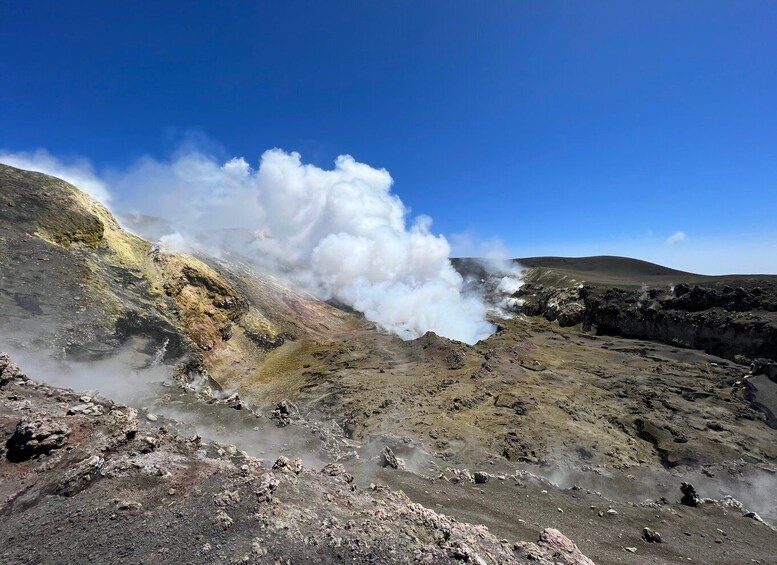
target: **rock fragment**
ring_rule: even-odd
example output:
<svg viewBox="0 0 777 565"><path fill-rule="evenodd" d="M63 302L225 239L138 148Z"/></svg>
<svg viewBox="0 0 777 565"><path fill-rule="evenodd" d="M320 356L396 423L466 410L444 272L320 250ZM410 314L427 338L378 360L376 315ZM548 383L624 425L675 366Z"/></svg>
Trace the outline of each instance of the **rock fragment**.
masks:
<svg viewBox="0 0 777 565"><path fill-rule="evenodd" d="M652 528L644 527L642 534L642 539L649 543L662 543L662 539L661 534L651 529Z"/></svg>
<svg viewBox="0 0 777 565"><path fill-rule="evenodd" d="M290 424L295 419L299 419L299 410L295 404L287 400L283 400L277 404L276 407L270 415L270 419L275 420L278 427L284 427Z"/></svg>
<svg viewBox="0 0 777 565"><path fill-rule="evenodd" d="M104 414L105 411L102 405L92 403L91 401L76 405L69 408L66 415L78 415L99 416Z"/></svg>
<svg viewBox="0 0 777 565"><path fill-rule="evenodd" d="M746 517L755 520L759 522L763 522L763 520L757 513L752 511L747 511L749 512L744 513L744 517Z"/></svg>
<svg viewBox="0 0 777 565"><path fill-rule="evenodd" d="M239 393L234 393L225 399L225 403L230 407L234 409L241 410L244 406L244 405L238 394Z"/></svg>
<svg viewBox="0 0 777 565"><path fill-rule="evenodd" d="M9 356L5 353L0 353L0 388L12 380L19 380L26 381L27 379L26 375L20 370L18 366L11 361Z"/></svg>
<svg viewBox="0 0 777 565"><path fill-rule="evenodd" d="M395 455L389 446L385 446L381 452L381 466L386 467L390 467L394 469L399 469L399 463Z"/></svg>

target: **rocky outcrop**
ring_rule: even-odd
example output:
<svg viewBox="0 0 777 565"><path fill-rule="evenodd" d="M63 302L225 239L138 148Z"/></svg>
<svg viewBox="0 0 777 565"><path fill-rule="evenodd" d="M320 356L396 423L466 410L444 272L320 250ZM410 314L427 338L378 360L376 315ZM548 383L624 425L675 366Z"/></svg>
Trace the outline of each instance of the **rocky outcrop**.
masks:
<svg viewBox="0 0 777 565"><path fill-rule="evenodd" d="M9 461L19 462L24 461L36 456L44 455L55 449L62 448L70 434L70 429L66 426L49 418L45 417L29 421L25 419L18 422L14 432L6 443L6 455Z"/></svg>
<svg viewBox="0 0 777 565"><path fill-rule="evenodd" d="M25 381L28 379L15 363L13 363L8 355L4 353L0 353L0 387L1 387L10 382L17 380L21 381Z"/></svg>
<svg viewBox="0 0 777 565"><path fill-rule="evenodd" d="M562 327L578 325L585 320L586 309L578 288L558 288L548 287L535 283L528 283L523 285L516 295L524 300L519 310L528 315L541 315L550 321L558 321Z"/></svg>
<svg viewBox="0 0 777 565"><path fill-rule="evenodd" d="M757 285L747 289L740 287L679 284L672 288L648 288L633 290L587 286L579 290L586 306L585 323L596 327L599 333L660 340L678 345L699 349L730 359L748 361L757 358L765 358L777 362L777 285Z"/></svg>
<svg viewBox="0 0 777 565"><path fill-rule="evenodd" d="M546 563L556 565L594 565L594 562L585 556L572 541L557 530L552 528L548 528L543 530L538 541L531 544L521 544L521 548L532 561L545 564Z"/></svg>
<svg viewBox="0 0 777 565"><path fill-rule="evenodd" d="M528 315L540 315L563 326L581 324L586 328L595 328L597 333L663 341L680 346L704 350L710 353L745 363L758 358L760 371L769 371L772 363L777 364L777 282L757 279L746 288L714 283L707 285L681 283L673 287L632 289L594 285L580 285L574 288L550 287L535 283L526 283L517 294L524 299L523 312Z"/></svg>

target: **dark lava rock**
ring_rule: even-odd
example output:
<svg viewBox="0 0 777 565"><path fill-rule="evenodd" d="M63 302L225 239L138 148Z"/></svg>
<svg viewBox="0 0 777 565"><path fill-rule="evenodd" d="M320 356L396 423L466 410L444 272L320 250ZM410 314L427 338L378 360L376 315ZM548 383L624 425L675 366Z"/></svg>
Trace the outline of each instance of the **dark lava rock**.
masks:
<svg viewBox="0 0 777 565"><path fill-rule="evenodd" d="M35 456L43 455L64 445L70 433L68 428L49 419L45 418L31 421L21 420L16 426L15 432L6 443L8 461L19 462L30 459Z"/></svg>
<svg viewBox="0 0 777 565"><path fill-rule="evenodd" d="M487 473L478 471L473 474L473 477L476 484L483 484L487 483L489 479L489 475Z"/></svg>
<svg viewBox="0 0 777 565"><path fill-rule="evenodd" d="M682 346L699 349L731 359L741 356L747 359L761 358L777 360L777 287L769 286L769 292L757 295L751 290L740 288L728 293L715 286L693 285L686 293L684 285L677 285L672 293L659 289L644 291L596 287L585 297L586 321L597 327L597 333L658 340ZM649 298L650 294L656 295L654 299Z"/></svg>
<svg viewBox="0 0 777 565"><path fill-rule="evenodd" d="M657 340L685 347L705 350L709 353L737 360L762 359L759 366L777 362L777 282L768 277L744 281L736 288L714 280L700 284L680 283L671 288L622 288L597 284L576 288L548 286L536 283L526 283L519 292L524 301L523 313L527 315L541 315L550 321L557 320L562 327L582 323L584 328L595 327L598 334ZM752 286L755 280L760 286Z"/></svg>
<svg viewBox="0 0 777 565"><path fill-rule="evenodd" d="M278 427L284 427L290 424L293 419L299 419L299 410L295 404L287 400L283 400L277 404L275 410L270 414L270 419L275 420Z"/></svg>
<svg viewBox="0 0 777 565"><path fill-rule="evenodd" d="M686 482L682 482L681 487L682 497L680 503L687 506L695 507L699 506L702 502L701 498L697 494L695 488L692 484Z"/></svg>
<svg viewBox="0 0 777 565"><path fill-rule="evenodd" d="M662 543L662 539L661 534L647 527L644 527L642 535L642 539L649 543Z"/></svg>

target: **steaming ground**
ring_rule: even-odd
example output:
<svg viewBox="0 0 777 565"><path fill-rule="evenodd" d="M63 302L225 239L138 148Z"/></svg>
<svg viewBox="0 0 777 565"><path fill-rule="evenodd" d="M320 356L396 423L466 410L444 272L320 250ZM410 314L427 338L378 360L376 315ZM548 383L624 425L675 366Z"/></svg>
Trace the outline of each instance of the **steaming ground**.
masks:
<svg viewBox="0 0 777 565"><path fill-rule="evenodd" d="M414 427L381 425L381 431L359 441L317 433L327 425L303 410L307 419L279 429L264 416L232 408L221 402L209 403L193 391L173 385L169 367L149 368L150 357L128 346L113 358L93 365L71 364L65 368L17 351L29 366L44 368L49 381L58 385L72 383L106 391L137 403L142 415L153 413L172 432L202 435L205 440L229 444L272 463L279 455L302 458L306 465L317 468L336 460L343 461L362 487L377 482L404 490L412 499L458 519L486 524L496 536L511 539L531 538L540 527L556 527L574 538L584 552L598 563L688 562L742 563L755 559L765 563L777 545L777 536L764 525L744 517L734 509L716 505L695 509L677 505L680 482L691 480L703 495L718 498L732 494L768 519L776 517L764 494L775 491L774 475L749 466L733 472L725 466L716 467L715 477L681 467L670 471L648 465L624 469L574 464L560 446L542 465L508 462L502 458L478 456L477 438L463 438L455 458L440 455L431 442L413 438ZM389 444L404 465L398 470L380 466L379 451ZM662 532L665 544L647 545L638 538L644 525ZM466 478L470 471L485 471L491 475L488 484L471 484ZM421 413L404 406L402 416L409 421ZM624 547L638 547L636 555L624 551ZM663 495L670 502L654 504ZM332 451L333 439L341 448ZM598 515L612 509L616 514Z"/></svg>

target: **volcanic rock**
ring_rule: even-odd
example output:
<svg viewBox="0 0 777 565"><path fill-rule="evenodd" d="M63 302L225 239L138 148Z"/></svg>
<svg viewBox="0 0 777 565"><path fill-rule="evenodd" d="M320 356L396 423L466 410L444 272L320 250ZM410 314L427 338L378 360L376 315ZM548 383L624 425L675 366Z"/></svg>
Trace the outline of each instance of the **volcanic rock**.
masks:
<svg viewBox="0 0 777 565"><path fill-rule="evenodd" d="M697 494L695 488L692 484L685 482L681 483L681 489L682 497L680 502L684 505L694 507L701 505L703 502L701 498Z"/></svg>
<svg viewBox="0 0 777 565"><path fill-rule="evenodd" d="M6 447L8 460L17 462L24 461L36 456L44 455L55 449L62 448L71 432L69 428L49 418L31 420L21 420L16 426L15 432L7 442Z"/></svg>
<svg viewBox="0 0 777 565"><path fill-rule="evenodd" d="M662 543L662 539L661 534L647 527L644 527L642 534L642 539L649 543Z"/></svg>
<svg viewBox="0 0 777 565"><path fill-rule="evenodd" d="M399 469L399 463L394 453L389 446L385 446L381 452L381 465L385 467L387 466L395 469Z"/></svg>
<svg viewBox="0 0 777 565"><path fill-rule="evenodd" d="M594 565L593 561L586 557L571 540L555 529L551 528L546 528L541 534L538 544L539 546L548 550L551 552L553 562L562 565Z"/></svg>

